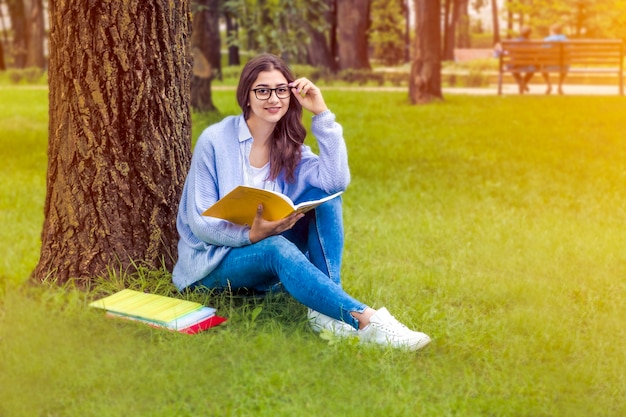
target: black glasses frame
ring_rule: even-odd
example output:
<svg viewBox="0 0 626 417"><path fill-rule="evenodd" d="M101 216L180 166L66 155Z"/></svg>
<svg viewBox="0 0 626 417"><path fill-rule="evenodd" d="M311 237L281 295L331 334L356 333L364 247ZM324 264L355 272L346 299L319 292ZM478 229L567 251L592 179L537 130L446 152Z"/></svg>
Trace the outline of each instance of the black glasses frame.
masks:
<svg viewBox="0 0 626 417"><path fill-rule="evenodd" d="M269 100L271 97L272 93L276 93L274 94L280 99L285 99L290 97L291 93L291 92L288 86L283 86L275 88L263 87L262 87L251 89L254 93L255 94L255 98L259 100ZM258 90L267 90L270 92L268 96L264 98L260 98L258 95ZM278 90L283 90L281 89L285 89L286 91L285 95L279 94Z"/></svg>

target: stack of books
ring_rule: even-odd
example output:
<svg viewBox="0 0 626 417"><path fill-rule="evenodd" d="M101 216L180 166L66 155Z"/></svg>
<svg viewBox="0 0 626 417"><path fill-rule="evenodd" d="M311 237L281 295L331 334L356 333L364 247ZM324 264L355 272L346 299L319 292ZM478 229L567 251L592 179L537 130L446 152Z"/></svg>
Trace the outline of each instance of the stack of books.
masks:
<svg viewBox="0 0 626 417"><path fill-rule="evenodd" d="M187 334L194 334L223 323L227 319L216 315L216 308L207 307L195 302L159 295L146 293L129 289L126 289L88 304L92 307L103 309L109 317L126 319L143 323L154 327L167 329Z"/></svg>

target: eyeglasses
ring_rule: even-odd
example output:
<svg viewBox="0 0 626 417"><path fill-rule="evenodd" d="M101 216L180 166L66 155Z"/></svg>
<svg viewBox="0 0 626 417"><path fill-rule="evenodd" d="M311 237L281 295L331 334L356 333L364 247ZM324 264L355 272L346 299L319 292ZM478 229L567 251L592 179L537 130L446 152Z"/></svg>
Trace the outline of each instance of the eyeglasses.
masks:
<svg viewBox="0 0 626 417"><path fill-rule="evenodd" d="M272 92L275 92L276 96L280 99L285 99L290 97L291 92L288 86L279 86L281 87L273 88L262 87L251 89L254 91L255 97L259 100L268 100L271 96Z"/></svg>

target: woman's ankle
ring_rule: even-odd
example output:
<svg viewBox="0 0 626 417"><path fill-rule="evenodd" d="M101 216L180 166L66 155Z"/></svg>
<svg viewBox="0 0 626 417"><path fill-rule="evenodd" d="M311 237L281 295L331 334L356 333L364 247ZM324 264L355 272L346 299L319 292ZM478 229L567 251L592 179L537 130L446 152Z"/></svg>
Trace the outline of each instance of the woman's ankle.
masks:
<svg viewBox="0 0 626 417"><path fill-rule="evenodd" d="M354 318L358 320L359 324L359 330L362 329L368 325L370 321L370 319L376 312L377 311L369 307L367 307L362 313L354 312L350 313Z"/></svg>

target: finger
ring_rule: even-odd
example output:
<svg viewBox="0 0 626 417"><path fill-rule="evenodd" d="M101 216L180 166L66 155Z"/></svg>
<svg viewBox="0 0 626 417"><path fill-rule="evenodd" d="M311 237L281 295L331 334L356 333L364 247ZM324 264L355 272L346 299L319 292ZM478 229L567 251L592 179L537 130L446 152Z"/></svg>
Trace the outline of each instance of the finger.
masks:
<svg viewBox="0 0 626 417"><path fill-rule="evenodd" d="M299 98L303 98L306 94L306 90L304 90L304 86L302 85L297 85L292 87L292 92L296 97L299 96Z"/></svg>
<svg viewBox="0 0 626 417"><path fill-rule="evenodd" d="M291 216L290 215L290 219L291 227L292 227L305 215L302 213L297 213Z"/></svg>
<svg viewBox="0 0 626 417"><path fill-rule="evenodd" d="M291 83L288 85L295 87L299 89L305 84L310 81L306 78L302 77L295 80Z"/></svg>
<svg viewBox="0 0 626 417"><path fill-rule="evenodd" d="M257 207L255 219L255 222L257 219L261 219L263 218L263 214L264 208L262 204L259 204Z"/></svg>
<svg viewBox="0 0 626 417"><path fill-rule="evenodd" d="M296 92L302 95L304 97L307 93L314 85L311 81L306 78L303 77L296 80L289 84L289 86L295 88Z"/></svg>
<svg viewBox="0 0 626 417"><path fill-rule="evenodd" d="M314 95L315 93L319 92L319 90L313 83L309 81L302 86L301 93L304 97L308 94Z"/></svg>

